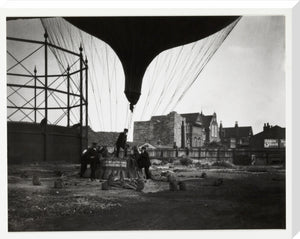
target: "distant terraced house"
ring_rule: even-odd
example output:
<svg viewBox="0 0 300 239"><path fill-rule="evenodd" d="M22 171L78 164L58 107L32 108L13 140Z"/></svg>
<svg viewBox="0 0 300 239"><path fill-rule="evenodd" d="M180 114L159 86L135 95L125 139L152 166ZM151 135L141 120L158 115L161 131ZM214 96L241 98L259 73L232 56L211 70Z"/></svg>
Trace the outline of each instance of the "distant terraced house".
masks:
<svg viewBox="0 0 300 239"><path fill-rule="evenodd" d="M239 126L237 121L236 120L234 127L223 127L222 122L220 122L220 126L219 128L221 143L226 146L230 148L242 148L249 147L251 138L253 135L253 131L251 126Z"/></svg>

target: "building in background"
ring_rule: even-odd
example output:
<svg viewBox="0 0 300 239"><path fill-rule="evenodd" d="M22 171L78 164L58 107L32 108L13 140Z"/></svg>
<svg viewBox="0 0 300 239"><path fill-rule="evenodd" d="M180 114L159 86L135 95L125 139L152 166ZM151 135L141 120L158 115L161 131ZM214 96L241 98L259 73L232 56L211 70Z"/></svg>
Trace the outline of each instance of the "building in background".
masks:
<svg viewBox="0 0 300 239"><path fill-rule="evenodd" d="M107 132L101 131L97 132L92 129L93 128L88 127L88 145L90 145L94 142L98 144L100 146L106 146L108 150L110 153L114 152L116 142L118 138L120 132ZM85 126L83 129L84 133L86 129L86 127Z"/></svg>
<svg viewBox="0 0 300 239"><path fill-rule="evenodd" d="M283 128L277 125L273 126L269 125L269 123L265 123L263 129L263 131L253 136L250 141L250 145L252 149L264 149L285 148L285 128Z"/></svg>
<svg viewBox="0 0 300 239"><path fill-rule="evenodd" d="M192 113L188 114L181 114L181 116L185 118L185 128L184 126L186 138L185 144L184 146L189 148L192 147L199 147L203 146L206 139L205 129L203 126L202 117L201 119L200 113Z"/></svg>
<svg viewBox="0 0 300 239"><path fill-rule="evenodd" d="M215 114L205 116L202 112L200 113L179 114L173 111L167 115L154 116L148 121L140 121L134 122L133 142L146 142L156 146L164 146L185 148L200 147L212 142L220 142L216 112Z"/></svg>
<svg viewBox="0 0 300 239"><path fill-rule="evenodd" d="M213 142L219 142L220 140L219 136L219 132L216 113L212 115L205 115L201 112L202 113L197 113L181 114L186 120L186 146L189 147L201 147L205 145L206 144Z"/></svg>
<svg viewBox="0 0 300 239"><path fill-rule="evenodd" d="M184 144L186 139L185 138L184 128L185 122L185 118L179 114L173 111L167 115L156 116L152 116L149 121L138 121L134 122L134 126L133 141L136 142L142 142L149 143L154 146L161 145L173 147L175 145L178 147L182 147Z"/></svg>
<svg viewBox="0 0 300 239"><path fill-rule="evenodd" d="M220 122L220 137L222 144L230 148L238 148L249 147L250 143L250 140L253 135L252 127L250 126L238 126L238 122L235 122L235 126L233 127L223 127L222 122Z"/></svg>

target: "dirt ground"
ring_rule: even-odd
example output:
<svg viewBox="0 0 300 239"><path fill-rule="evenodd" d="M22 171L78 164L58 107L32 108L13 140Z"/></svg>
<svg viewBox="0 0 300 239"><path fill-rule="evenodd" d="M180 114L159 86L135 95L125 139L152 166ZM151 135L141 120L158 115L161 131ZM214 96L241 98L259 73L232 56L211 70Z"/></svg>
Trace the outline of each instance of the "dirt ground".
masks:
<svg viewBox="0 0 300 239"><path fill-rule="evenodd" d="M147 182L142 192L114 187L107 190L101 190L101 182L93 182L78 177L79 165L54 164L8 165L8 231L56 231L119 230L186 230L217 229L285 229L285 169L279 166L249 166L229 168L215 167L203 168L194 166L170 165L152 167L152 174L157 177L164 171L168 170L174 172L177 180L186 182L187 191L169 191L169 182L158 180L151 180ZM42 184L35 187L32 183L32 175L39 175ZM60 189L54 188L54 182L57 178L62 178L64 186ZM221 179L222 183L216 186L217 179ZM206 179L200 176L206 172Z"/></svg>

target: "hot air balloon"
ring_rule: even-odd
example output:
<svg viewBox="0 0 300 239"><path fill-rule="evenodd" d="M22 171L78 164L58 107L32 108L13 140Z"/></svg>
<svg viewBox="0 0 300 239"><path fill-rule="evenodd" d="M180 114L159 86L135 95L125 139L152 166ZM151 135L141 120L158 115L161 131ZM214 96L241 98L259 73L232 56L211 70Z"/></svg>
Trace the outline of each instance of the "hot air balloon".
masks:
<svg viewBox="0 0 300 239"><path fill-rule="evenodd" d="M123 66L125 77L125 93L127 98L130 103L130 107L131 111L140 98L142 82L144 74L148 66L155 57L161 52L168 49L196 41L206 37L224 28L239 18L236 16L202 16L166 17L161 16L157 17L67 17L66 20L80 29L100 39L109 44L118 56Z"/></svg>
<svg viewBox="0 0 300 239"><path fill-rule="evenodd" d="M173 111L205 67L207 63L221 45L241 17L233 16L183 16L135 17L88 17L38 18L47 32L51 43L78 53L79 45L83 45L84 53L90 64L89 70L90 110L97 113L92 115L89 123L100 130L120 130L124 127L129 127L132 120L132 115L127 107L129 102L131 111L135 108L135 120L144 120L151 115L167 113ZM59 63L60 69L63 73L68 65L73 65L75 60L69 55L52 48L50 48ZM17 17L9 20L21 19L25 21L28 19Z"/></svg>

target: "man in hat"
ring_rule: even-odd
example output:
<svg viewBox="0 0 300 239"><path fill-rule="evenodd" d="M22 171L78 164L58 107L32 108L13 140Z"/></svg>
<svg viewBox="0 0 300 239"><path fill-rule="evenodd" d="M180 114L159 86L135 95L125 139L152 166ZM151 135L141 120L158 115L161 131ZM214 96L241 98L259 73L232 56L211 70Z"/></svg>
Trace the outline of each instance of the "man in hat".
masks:
<svg viewBox="0 0 300 239"><path fill-rule="evenodd" d="M146 177L146 179L151 179L151 175L149 169L151 165L151 164L148 152L147 153L146 147L143 146L141 150L142 150L139 160L139 164L138 164L141 169L144 168Z"/></svg>
<svg viewBox="0 0 300 239"><path fill-rule="evenodd" d="M128 129L125 128L124 131L119 134L116 144L116 157L119 157L119 152L121 147L124 151L124 156L127 156L127 137Z"/></svg>
<svg viewBox="0 0 300 239"><path fill-rule="evenodd" d="M107 158L109 154L108 150L106 145L102 146L104 147L99 148L98 153L99 151L99 153L102 158Z"/></svg>
<svg viewBox="0 0 300 239"><path fill-rule="evenodd" d="M95 142L93 142L91 147L84 151L81 158L81 168L80 177L84 177L83 176L87 168L87 165L90 164L91 172L91 177L90 175L91 180L93 180L95 179L95 175L97 164L99 160L99 156L97 148L97 143Z"/></svg>

